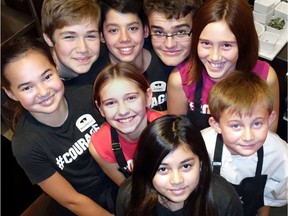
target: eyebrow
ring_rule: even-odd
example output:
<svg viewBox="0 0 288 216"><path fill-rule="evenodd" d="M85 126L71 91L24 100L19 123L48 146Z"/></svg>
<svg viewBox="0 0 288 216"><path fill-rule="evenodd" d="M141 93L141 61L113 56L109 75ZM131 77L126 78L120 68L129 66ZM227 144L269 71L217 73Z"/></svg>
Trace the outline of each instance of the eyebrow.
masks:
<svg viewBox="0 0 288 216"><path fill-rule="evenodd" d="M66 31L61 33L60 34L60 35L71 34L79 34L77 32L73 31ZM91 31L87 31L86 34L89 33L97 33L100 31L96 30L89 30Z"/></svg>
<svg viewBox="0 0 288 216"><path fill-rule="evenodd" d="M137 92L133 92L125 94L124 93L124 97L126 97L132 95L138 95L141 93ZM101 101L101 103L105 103L107 101L111 100L115 100L115 98L108 98L108 99Z"/></svg>
<svg viewBox="0 0 288 216"><path fill-rule="evenodd" d="M236 43L237 45L237 41L220 41L220 43ZM199 41L212 41L208 39L203 38L205 39L199 37Z"/></svg>
<svg viewBox="0 0 288 216"><path fill-rule="evenodd" d="M180 164L182 164L186 163L190 161L195 161L195 158L193 157L189 157L191 158L188 158L180 162ZM168 163L160 163L160 165L168 165Z"/></svg>
<svg viewBox="0 0 288 216"><path fill-rule="evenodd" d="M141 25L143 23L136 21L134 22L133 22L125 24L125 26L137 25ZM121 26L117 23L107 23L105 26L105 27L114 26Z"/></svg>
<svg viewBox="0 0 288 216"><path fill-rule="evenodd" d="M180 24L172 27L174 28L172 29L178 29L184 27L186 27L191 28L189 24L185 23L184 24ZM152 25L151 24L151 28L164 29L162 26Z"/></svg>

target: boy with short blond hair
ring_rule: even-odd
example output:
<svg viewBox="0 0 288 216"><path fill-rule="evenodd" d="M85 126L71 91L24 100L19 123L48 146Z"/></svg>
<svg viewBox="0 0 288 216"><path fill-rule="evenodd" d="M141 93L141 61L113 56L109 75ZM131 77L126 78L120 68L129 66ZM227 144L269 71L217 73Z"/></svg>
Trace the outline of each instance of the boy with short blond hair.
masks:
<svg viewBox="0 0 288 216"><path fill-rule="evenodd" d="M92 84L97 75L96 67L99 71L98 67L95 63L100 54L100 40L99 27L101 15L100 8L95 0L44 0L41 13L42 23L43 37L45 41L51 49L54 61L55 61L61 77L65 82L65 84Z"/></svg>
<svg viewBox="0 0 288 216"><path fill-rule="evenodd" d="M242 201L244 209L244 215L255 215L266 209L264 215L268 215L269 211L269 206L282 206L287 204L288 152L287 143L274 133L269 131L269 127L275 118L276 113L273 109L273 97L266 82L255 73L247 73L238 71L234 71L224 79L216 83L212 88L209 94L208 102L211 115L208 121L211 127L201 130L213 167L213 171L219 174L225 178L234 186Z"/></svg>

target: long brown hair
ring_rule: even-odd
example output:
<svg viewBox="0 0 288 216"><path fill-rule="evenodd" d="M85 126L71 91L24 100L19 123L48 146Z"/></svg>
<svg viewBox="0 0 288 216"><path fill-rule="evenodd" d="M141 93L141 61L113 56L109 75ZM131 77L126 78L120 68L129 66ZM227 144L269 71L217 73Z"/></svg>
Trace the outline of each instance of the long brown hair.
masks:
<svg viewBox="0 0 288 216"><path fill-rule="evenodd" d="M196 83L200 79L202 72L204 66L198 56L197 48L198 46L199 38L203 30L209 23L216 22L221 20L225 20L225 21L236 38L239 52L236 66L236 70L251 71L255 65L258 57L258 51L259 47L258 42L258 38L254 23L252 10L247 0L205 0L201 7L197 10L193 18L192 40L191 51L191 55L189 61L191 64L191 68L188 74L188 84Z"/></svg>
<svg viewBox="0 0 288 216"><path fill-rule="evenodd" d="M126 216L148 216L157 215L156 207L158 200L158 193L154 187L152 181L163 159L170 153L182 145L187 146L193 153L197 155L201 164L201 170L199 174L199 184L189 196L185 202L184 209L185 215L204 216L214 216L218 214L215 207L211 190L211 166L209 156L203 139L199 130L195 129L194 127L187 117L183 116L170 115L166 115L153 121L145 128L140 137L137 151L134 160L134 169L132 177L132 184L131 197Z"/></svg>

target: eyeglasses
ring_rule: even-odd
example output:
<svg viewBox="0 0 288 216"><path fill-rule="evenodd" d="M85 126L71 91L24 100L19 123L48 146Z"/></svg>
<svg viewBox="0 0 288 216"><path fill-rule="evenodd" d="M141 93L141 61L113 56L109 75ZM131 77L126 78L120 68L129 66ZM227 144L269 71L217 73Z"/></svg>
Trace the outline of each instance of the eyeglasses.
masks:
<svg viewBox="0 0 288 216"><path fill-rule="evenodd" d="M185 41L190 38L190 37L192 33L192 28L189 32L181 31L176 32L171 34L165 33L167 32L162 32L158 31L155 33L150 34L151 37L152 35L152 39L158 42L163 42L169 37L170 37L176 41L179 42Z"/></svg>

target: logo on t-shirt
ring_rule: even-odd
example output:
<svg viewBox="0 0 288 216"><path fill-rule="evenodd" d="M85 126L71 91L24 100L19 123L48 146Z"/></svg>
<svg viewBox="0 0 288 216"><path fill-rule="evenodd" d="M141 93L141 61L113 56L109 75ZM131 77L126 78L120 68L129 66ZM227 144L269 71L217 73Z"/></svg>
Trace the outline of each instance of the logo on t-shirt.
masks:
<svg viewBox="0 0 288 216"><path fill-rule="evenodd" d="M94 124L95 124L96 121L95 120L90 114L85 114L81 116L81 118L80 116L76 122L76 127L82 132L89 128L90 127Z"/></svg>
<svg viewBox="0 0 288 216"><path fill-rule="evenodd" d="M163 81L154 81L156 82L152 82L150 85L152 92L164 92L166 89L166 83Z"/></svg>

